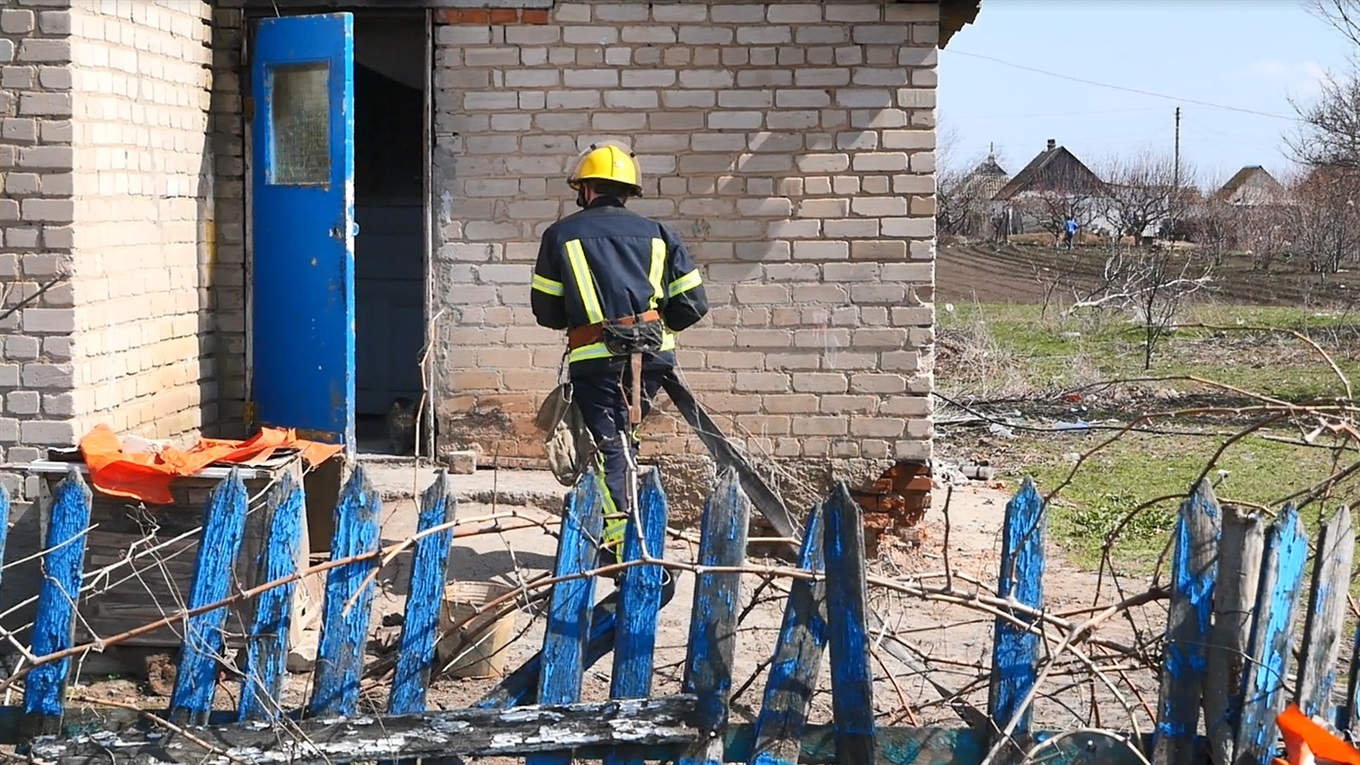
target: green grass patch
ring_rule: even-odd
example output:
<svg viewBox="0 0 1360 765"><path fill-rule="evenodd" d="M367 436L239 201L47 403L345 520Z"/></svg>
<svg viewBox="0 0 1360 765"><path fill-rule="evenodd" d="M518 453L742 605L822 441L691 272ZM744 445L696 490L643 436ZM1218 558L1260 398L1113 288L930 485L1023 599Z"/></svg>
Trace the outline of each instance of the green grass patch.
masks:
<svg viewBox="0 0 1360 765"><path fill-rule="evenodd" d="M1143 368L1141 327L1129 317L1110 311L1070 315L1026 305L957 305L953 311L939 310L939 388L944 395L972 400L1027 400L1040 404L1034 425L1063 414L1055 394L1102 382L1135 378L1192 376L1226 383L1254 393L1296 403L1345 395L1337 375L1316 349L1288 333L1248 331L1249 326L1300 331L1319 344L1346 376L1360 385L1360 316L1285 307L1196 306L1181 321L1235 329L1182 328L1163 340L1149 371ZM1110 556L1119 569L1131 573L1150 572L1168 543L1179 501L1166 501L1132 512L1156 497L1184 495L1229 434L1245 426L1249 419L1206 421L1191 419L1154 423L1168 430L1204 432L1200 435L1128 434L1085 461L1061 493L1050 517L1050 531L1076 565L1092 568L1101 562L1107 538L1119 530ZM1360 456L1354 449L1342 454L1250 436L1232 445L1207 474L1221 499L1279 511L1282 499L1315 485ZM1087 452L1111 434L1099 431L1084 435L1020 431L1015 440L1000 442L998 463L1007 477L1033 476L1044 494L1065 481L1073 467L1073 455ZM1232 394L1183 380L1123 384L1089 399L1093 415L1127 422L1149 411L1168 411L1203 401L1189 396L1218 396L1233 404ZM1341 503L1353 504L1360 486L1353 478L1335 487L1330 497L1308 506L1303 514L1311 531ZM1278 437L1299 438L1298 426L1271 431Z"/></svg>

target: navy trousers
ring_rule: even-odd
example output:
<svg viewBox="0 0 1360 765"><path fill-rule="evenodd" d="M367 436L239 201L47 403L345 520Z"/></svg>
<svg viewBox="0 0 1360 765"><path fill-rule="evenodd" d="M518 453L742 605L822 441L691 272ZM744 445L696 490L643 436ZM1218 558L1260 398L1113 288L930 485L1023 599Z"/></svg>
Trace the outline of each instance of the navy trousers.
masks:
<svg viewBox="0 0 1360 765"><path fill-rule="evenodd" d="M615 507L620 512L626 512L627 463L624 451L624 437L629 438L629 449L636 458L638 443L629 423L628 403L631 395L632 371L627 359L615 359L606 364L593 364L579 372L572 370L573 398L581 413L584 423L594 438L603 458L606 483ZM663 381L675 372L671 364L644 363L641 389L643 418L649 414Z"/></svg>

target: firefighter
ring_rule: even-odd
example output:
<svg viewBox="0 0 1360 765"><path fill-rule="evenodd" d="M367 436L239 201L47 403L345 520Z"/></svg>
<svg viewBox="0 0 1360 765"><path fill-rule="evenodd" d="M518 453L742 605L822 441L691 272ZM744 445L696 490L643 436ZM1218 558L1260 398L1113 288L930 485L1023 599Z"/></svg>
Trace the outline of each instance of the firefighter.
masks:
<svg viewBox="0 0 1360 765"><path fill-rule="evenodd" d="M706 316L708 305L700 273L678 235L664 224L627 209L628 199L641 196L639 167L633 154L619 146L594 144L579 158L567 181L581 210L554 223L543 234L531 285L531 307L539 325L567 332L566 362L572 399L596 445L607 485L602 550L620 561L628 509L636 499L637 432L665 378L675 373L675 335Z"/></svg>

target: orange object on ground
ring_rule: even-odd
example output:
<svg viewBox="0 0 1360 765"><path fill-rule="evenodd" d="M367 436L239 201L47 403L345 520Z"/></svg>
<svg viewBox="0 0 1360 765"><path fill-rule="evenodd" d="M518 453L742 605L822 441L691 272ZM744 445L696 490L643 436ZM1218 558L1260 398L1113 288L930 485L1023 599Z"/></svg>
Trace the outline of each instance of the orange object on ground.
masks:
<svg viewBox="0 0 1360 765"><path fill-rule="evenodd" d="M248 440L203 439L186 450L169 447L155 453L125 453L118 437L107 425L99 424L81 439L79 446L90 472L91 484L105 494L133 498L155 504L173 504L170 483L177 477L190 476L215 463L261 464L281 448L299 449L304 460L310 464L317 465L339 452L344 447L299 439L293 429L264 428Z"/></svg>
<svg viewBox="0 0 1360 765"><path fill-rule="evenodd" d="M1295 703L1290 703L1277 719L1285 745L1287 758L1273 758L1273 762L1283 765L1360 765L1360 750L1335 735L1318 723L1304 715Z"/></svg>

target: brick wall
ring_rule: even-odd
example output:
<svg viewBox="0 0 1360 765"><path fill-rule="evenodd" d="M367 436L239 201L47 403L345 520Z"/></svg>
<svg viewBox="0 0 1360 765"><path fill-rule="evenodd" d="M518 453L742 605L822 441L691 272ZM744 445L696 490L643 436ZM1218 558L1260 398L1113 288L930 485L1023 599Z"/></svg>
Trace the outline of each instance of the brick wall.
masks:
<svg viewBox="0 0 1360 765"><path fill-rule="evenodd" d="M73 66L66 74L74 91L71 131L74 144L75 311L66 313L66 327L76 329L74 409L82 430L103 421L117 431L166 438L193 433L217 416L211 311L214 261L212 155L207 142L212 65L208 0L140 0L111 3L76 2L70 14Z"/></svg>
<svg viewBox="0 0 1360 765"><path fill-rule="evenodd" d="M701 325L680 335L680 359L689 381L729 431L746 434L746 446L776 457L864 459L929 458L933 301L934 133L938 7L935 3L566 2L545 13L448 11L439 18L435 69L437 234L436 293L442 300L439 403L444 444L479 443L486 457L536 457L542 440L532 435L531 413L555 380L563 343L560 334L536 327L529 306L529 281L540 234L554 220L577 209L563 178L577 151L599 139L621 140L635 149L642 165L646 197L629 206L671 224L688 243L704 271L713 311ZM651 425L651 451L699 451L670 418Z"/></svg>
<svg viewBox="0 0 1360 765"><path fill-rule="evenodd" d="M0 215L0 283L4 288L0 311L6 311L35 294L43 284L70 270L72 262L72 153L69 11L58 2L36 7L6 7L0 11ZM71 308L74 295L69 281L61 281L0 323L0 398L4 399L0 422L0 459L19 463L38 457L46 445L70 443L74 430L71 418L75 414Z"/></svg>

